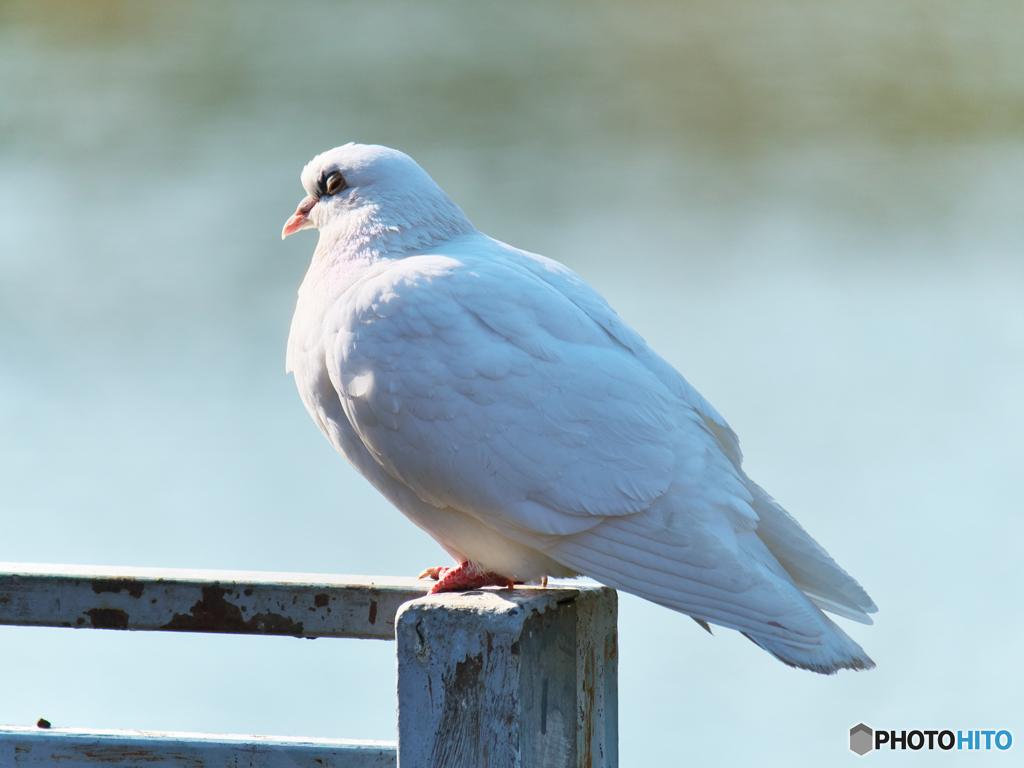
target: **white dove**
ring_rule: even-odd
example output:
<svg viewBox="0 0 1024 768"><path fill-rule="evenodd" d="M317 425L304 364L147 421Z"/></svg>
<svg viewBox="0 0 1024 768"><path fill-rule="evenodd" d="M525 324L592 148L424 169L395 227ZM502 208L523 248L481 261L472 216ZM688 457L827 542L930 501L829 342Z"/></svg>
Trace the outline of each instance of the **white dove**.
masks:
<svg viewBox="0 0 1024 768"><path fill-rule="evenodd" d="M868 595L787 512L743 472L738 438L718 412L609 307L606 301L574 272L553 260L511 247L477 231L461 210L410 157L384 146L347 144L314 157L300 175L307 196L284 226L282 238L306 228L319 228L319 241L301 287L288 341L287 361L305 406L332 445L396 507L434 538L456 562L456 567L432 569L436 592L585 575L708 623L735 629L786 664L830 675L840 668L869 669L875 664L821 609L869 625L876 607Z"/></svg>

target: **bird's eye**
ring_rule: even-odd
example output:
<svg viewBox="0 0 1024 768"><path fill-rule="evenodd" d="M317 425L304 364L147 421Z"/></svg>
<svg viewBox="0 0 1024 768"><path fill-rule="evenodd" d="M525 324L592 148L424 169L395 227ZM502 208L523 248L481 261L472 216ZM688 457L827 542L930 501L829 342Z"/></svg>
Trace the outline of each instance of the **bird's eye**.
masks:
<svg viewBox="0 0 1024 768"><path fill-rule="evenodd" d="M325 177L321 177L320 190L321 196L332 196L348 188L348 186L342 174L338 171L334 171Z"/></svg>

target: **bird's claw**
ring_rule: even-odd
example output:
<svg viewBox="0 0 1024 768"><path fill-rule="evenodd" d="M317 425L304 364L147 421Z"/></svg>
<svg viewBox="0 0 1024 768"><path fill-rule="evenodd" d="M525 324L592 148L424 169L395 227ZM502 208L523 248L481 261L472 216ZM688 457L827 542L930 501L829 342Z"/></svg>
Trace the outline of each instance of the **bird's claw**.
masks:
<svg viewBox="0 0 1024 768"><path fill-rule="evenodd" d="M435 581L439 581L443 579L448 572L455 570L454 568L438 566L425 569L416 577L419 579L429 578ZM504 577L489 573L486 575L494 575L501 581L495 586L508 586ZM541 576L540 585L542 588L546 588L548 584L548 575ZM515 581L514 584L522 584L525 582Z"/></svg>
<svg viewBox="0 0 1024 768"><path fill-rule="evenodd" d="M514 587L513 580L500 574L489 571L483 571L477 566L466 561L454 567L434 567L426 569L417 578L431 578L438 582L430 588L429 593L434 594L446 592L472 590L485 586L496 586L510 589Z"/></svg>

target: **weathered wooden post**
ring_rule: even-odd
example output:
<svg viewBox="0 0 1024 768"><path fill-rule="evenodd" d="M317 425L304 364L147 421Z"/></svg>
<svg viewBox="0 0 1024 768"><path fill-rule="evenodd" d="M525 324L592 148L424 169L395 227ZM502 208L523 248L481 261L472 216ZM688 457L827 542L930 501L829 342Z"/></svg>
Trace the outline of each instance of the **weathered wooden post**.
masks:
<svg viewBox="0 0 1024 768"><path fill-rule="evenodd" d="M598 587L539 589L519 586L511 591L494 589L431 596L403 605L397 617L399 767L404 768L617 768L617 669L616 596L614 590Z"/></svg>

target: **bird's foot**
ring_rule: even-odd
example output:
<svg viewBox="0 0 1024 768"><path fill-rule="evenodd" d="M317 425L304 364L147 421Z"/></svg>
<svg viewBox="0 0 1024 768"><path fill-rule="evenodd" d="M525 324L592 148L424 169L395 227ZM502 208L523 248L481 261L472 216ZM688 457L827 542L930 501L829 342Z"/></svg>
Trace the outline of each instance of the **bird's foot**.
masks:
<svg viewBox="0 0 1024 768"><path fill-rule="evenodd" d="M497 586L510 589L514 587L513 580L492 571L482 571L476 566L466 561L455 567L436 567L425 569L418 578L432 578L438 582L430 589L429 594L477 589L484 586Z"/></svg>

